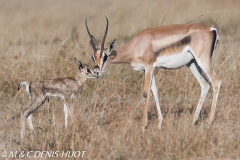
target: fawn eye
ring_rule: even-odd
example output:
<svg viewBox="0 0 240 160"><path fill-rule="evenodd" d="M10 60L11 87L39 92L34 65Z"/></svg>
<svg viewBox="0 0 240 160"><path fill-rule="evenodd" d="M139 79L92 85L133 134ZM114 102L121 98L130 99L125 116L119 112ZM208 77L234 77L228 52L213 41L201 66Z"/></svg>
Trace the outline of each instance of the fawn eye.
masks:
<svg viewBox="0 0 240 160"><path fill-rule="evenodd" d="M90 69L88 68L87 67L87 72L90 73Z"/></svg>

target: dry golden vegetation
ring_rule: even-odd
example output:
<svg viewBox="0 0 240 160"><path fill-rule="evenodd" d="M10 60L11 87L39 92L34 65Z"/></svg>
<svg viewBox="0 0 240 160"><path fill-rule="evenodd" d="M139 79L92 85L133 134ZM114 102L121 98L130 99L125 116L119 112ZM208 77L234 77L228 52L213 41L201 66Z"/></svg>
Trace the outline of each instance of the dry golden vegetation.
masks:
<svg viewBox="0 0 240 160"><path fill-rule="evenodd" d="M86 1L69 0L49 1L14 0L6 1L0 0L0 7L0 108L0 153L14 151L87 151L83 159L116 159L120 160L128 159L240 159L240 103L239 99L240 93L240 48L240 13L239 8L240 4L239 0L228 0L176 1L172 0L168 1L136 1L116 1L112 0L96 1L92 0ZM213 64L216 72L222 81L215 117L212 125L208 125L206 120L210 110L212 99L212 88L210 91L203 106L197 125L191 125L194 113L200 94L200 86L194 77L186 67L178 70L169 70L157 69L155 76L159 94L160 102L164 118L161 131L157 129L157 114L154 99L151 98L149 108L149 124L145 133L141 131L143 102L142 97L143 73L134 71L128 65L120 64L111 66L104 76L99 79L89 79L74 100L74 107L76 119L73 123L69 118L70 125L68 130L64 129L64 119L62 101L52 98L33 114L33 120L35 131L33 136L26 125L26 135L23 144L20 139L20 113L29 103L28 97L23 88L18 92L17 87L21 81L32 81L50 78L73 76L78 69L73 60L74 56L93 67L93 63L91 59L92 50L85 27L85 18L89 18L89 28L99 42L102 38L106 23L104 14L110 19L109 30L106 42L110 42L113 38L117 38L118 46L122 45L142 29L176 23L185 23L192 20L216 27L221 38L214 55Z"/></svg>

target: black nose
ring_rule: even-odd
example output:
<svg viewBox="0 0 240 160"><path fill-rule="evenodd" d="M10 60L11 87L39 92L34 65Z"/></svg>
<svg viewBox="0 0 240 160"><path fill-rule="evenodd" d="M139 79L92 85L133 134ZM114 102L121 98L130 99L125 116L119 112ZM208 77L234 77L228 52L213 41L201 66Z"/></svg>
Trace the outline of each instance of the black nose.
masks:
<svg viewBox="0 0 240 160"><path fill-rule="evenodd" d="M100 69L98 65L97 64L94 68L96 71L96 69Z"/></svg>
<svg viewBox="0 0 240 160"><path fill-rule="evenodd" d="M98 79L100 74L98 73L100 72L94 72L94 74L95 74Z"/></svg>

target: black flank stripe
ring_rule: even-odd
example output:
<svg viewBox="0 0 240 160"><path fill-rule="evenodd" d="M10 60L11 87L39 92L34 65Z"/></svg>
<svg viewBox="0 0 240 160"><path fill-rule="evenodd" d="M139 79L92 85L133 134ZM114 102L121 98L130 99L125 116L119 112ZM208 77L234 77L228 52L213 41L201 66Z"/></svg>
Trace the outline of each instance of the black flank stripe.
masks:
<svg viewBox="0 0 240 160"><path fill-rule="evenodd" d="M173 43L164 47L163 47L159 49L155 52L156 55L160 54L160 53L165 51L169 49L170 48L177 48L182 46L185 45L189 44L191 41L191 36L187 36L185 37L179 41L175 43Z"/></svg>

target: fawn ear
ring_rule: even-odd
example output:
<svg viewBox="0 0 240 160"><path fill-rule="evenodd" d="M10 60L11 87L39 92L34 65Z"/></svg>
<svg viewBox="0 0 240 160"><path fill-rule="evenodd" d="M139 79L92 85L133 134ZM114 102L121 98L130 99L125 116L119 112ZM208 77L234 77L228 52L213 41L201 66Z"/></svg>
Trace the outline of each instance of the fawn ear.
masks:
<svg viewBox="0 0 240 160"><path fill-rule="evenodd" d="M82 63L80 62L82 61L78 61L75 57L74 59L75 63L79 66L80 69L83 69L84 68Z"/></svg>

